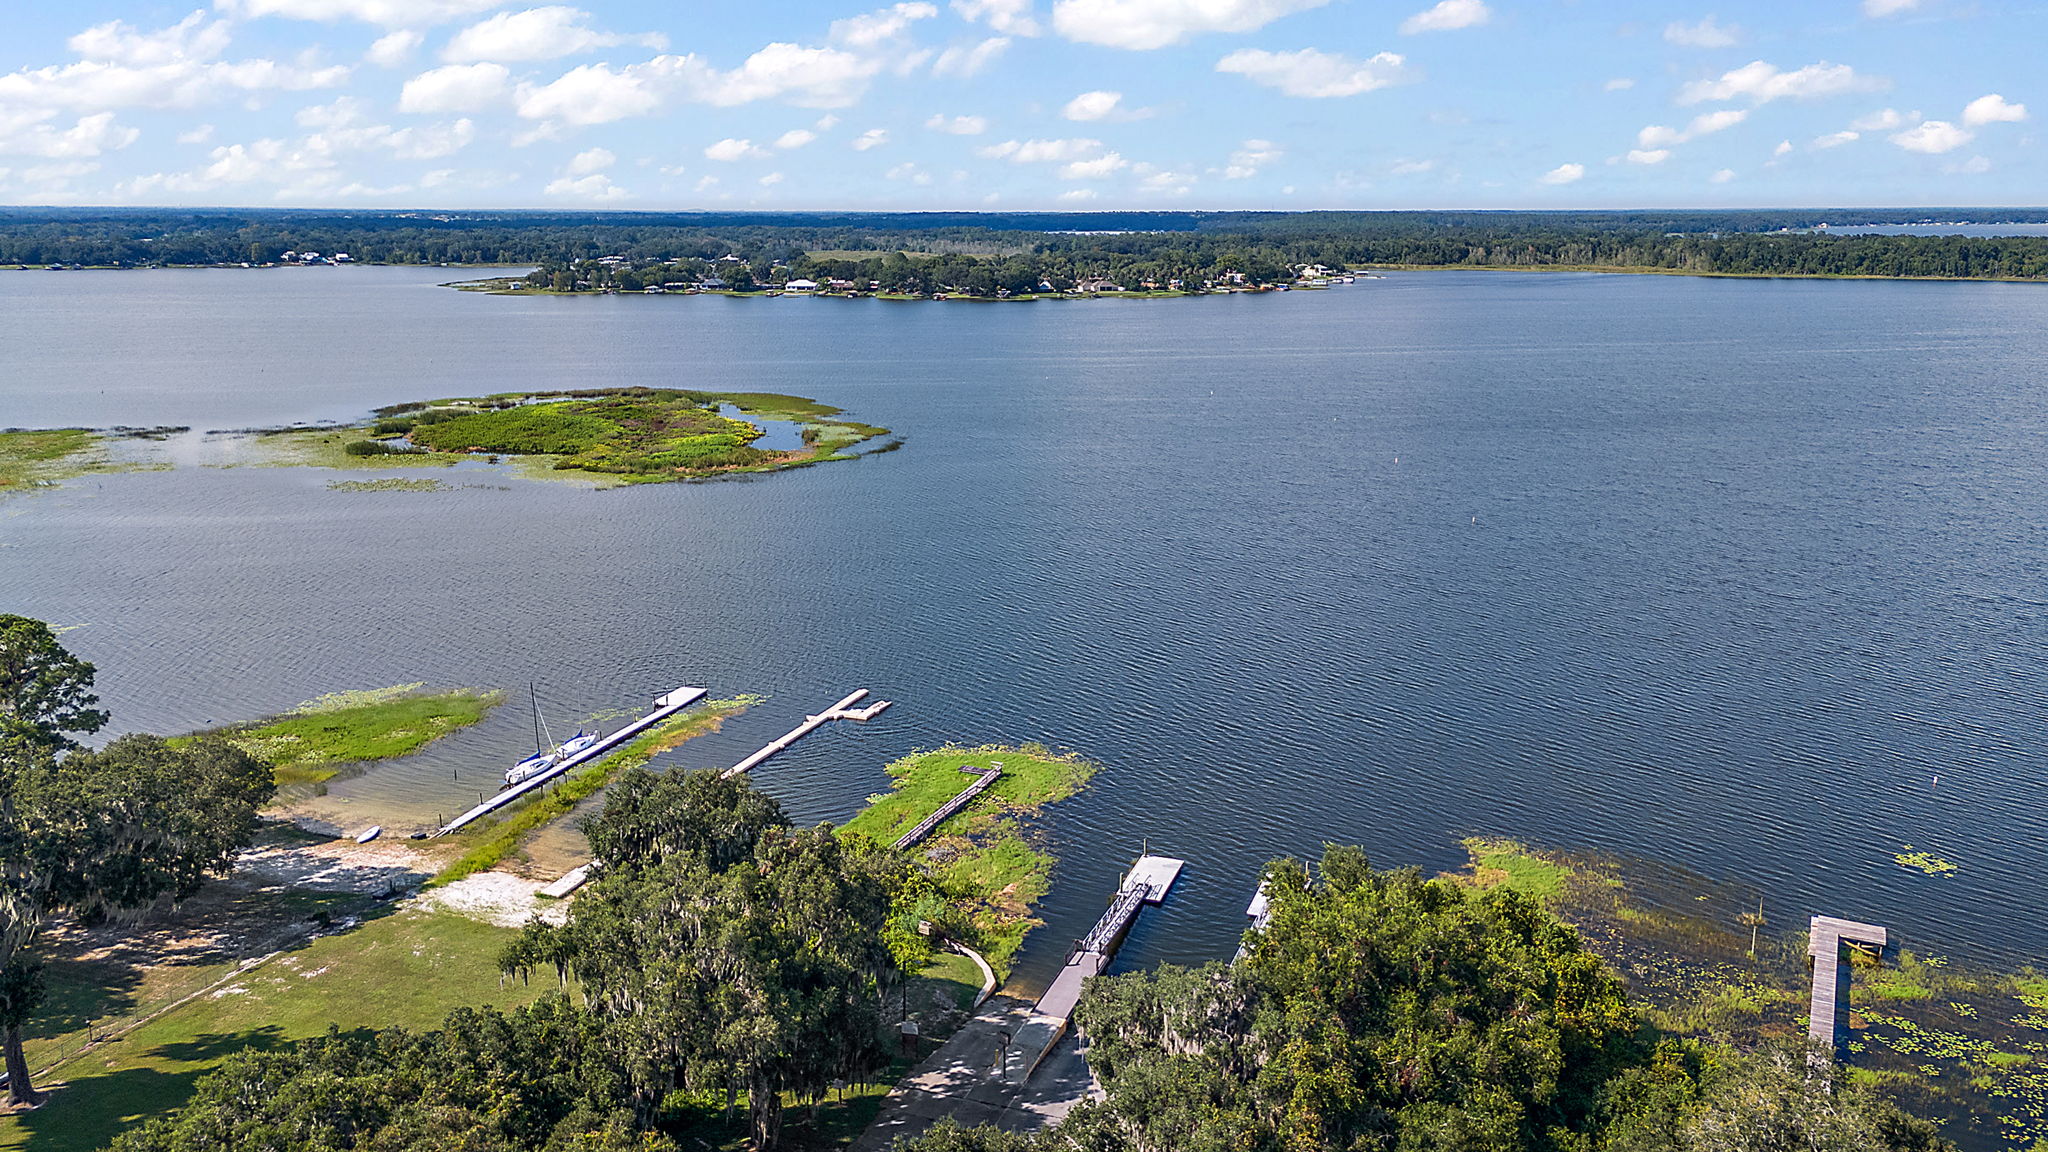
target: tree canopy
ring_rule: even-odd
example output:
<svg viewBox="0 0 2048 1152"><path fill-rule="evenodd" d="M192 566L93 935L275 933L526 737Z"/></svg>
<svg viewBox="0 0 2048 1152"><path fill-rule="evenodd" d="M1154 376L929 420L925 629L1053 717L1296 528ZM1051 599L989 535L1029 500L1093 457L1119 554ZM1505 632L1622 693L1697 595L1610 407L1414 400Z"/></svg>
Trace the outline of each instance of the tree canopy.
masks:
<svg viewBox="0 0 2048 1152"><path fill-rule="evenodd" d="M45 624L21 616L0 616L0 876L0 1023L11 1098L19 1104L37 1101L21 1046L20 1030L43 996L40 968L28 951L50 914L66 910L93 924L114 910L140 908L162 898L183 899L197 890L207 873L223 870L254 835L258 811L275 790L270 765L215 737L174 745L146 734L121 737L99 751L77 751L75 736L95 731L107 721L90 690L95 668L65 651Z"/></svg>
<svg viewBox="0 0 2048 1152"><path fill-rule="evenodd" d="M778 1146L784 1093L819 1100L834 1081L868 1076L887 1062L879 1018L882 994L900 975L886 937L901 858L842 841L829 826L793 829L777 805L742 782L711 772L654 775L641 768L620 777L603 813L585 826L603 871L574 904L565 927L534 923L504 957L506 969L523 974L544 964L575 976L592 1010L607 1022L642 1117L672 1089L746 1095L756 1148Z"/></svg>
<svg viewBox="0 0 2048 1152"><path fill-rule="evenodd" d="M1934 1130L1841 1076L1816 1077L1804 1046L1765 1047L1753 1052L1657 1035L1638 1022L1618 979L1552 914L1504 886L1478 892L1454 880L1372 870L1358 849L1332 847L1315 870L1284 860L1266 873L1273 915L1239 961L1092 980L1076 1015L1107 1098L1080 1107L1057 1129L1030 1139L983 1129L940 1128L902 1146L900 1152L1327 1152L1933 1152L1951 1147Z"/></svg>

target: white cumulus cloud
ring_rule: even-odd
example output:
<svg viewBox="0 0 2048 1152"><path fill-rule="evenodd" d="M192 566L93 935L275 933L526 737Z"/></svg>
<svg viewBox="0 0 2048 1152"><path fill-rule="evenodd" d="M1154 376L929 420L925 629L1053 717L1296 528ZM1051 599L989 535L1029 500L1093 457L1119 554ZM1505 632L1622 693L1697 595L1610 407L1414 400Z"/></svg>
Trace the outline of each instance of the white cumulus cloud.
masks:
<svg viewBox="0 0 2048 1152"><path fill-rule="evenodd" d="M1437 5L1404 19L1399 30L1404 34L1456 30L1486 24L1492 15L1484 0L1441 0Z"/></svg>
<svg viewBox="0 0 2048 1152"><path fill-rule="evenodd" d="M905 2L872 12L835 21L831 28L832 38L838 42L857 49L873 49L899 37L916 21L936 17L940 12L934 4L920 2Z"/></svg>
<svg viewBox="0 0 2048 1152"><path fill-rule="evenodd" d="M1971 101L1962 112L1962 121L1966 126L1977 127L1998 122L2018 122L2027 119L2027 110L2025 104L2009 103L2000 94L1988 94Z"/></svg>
<svg viewBox="0 0 2048 1152"><path fill-rule="evenodd" d="M1889 131L1902 127L1910 120L1921 119L1916 112L1910 116L1902 116L1896 109L1886 108L1851 121L1849 128L1858 132L1875 131Z"/></svg>
<svg viewBox="0 0 2048 1152"><path fill-rule="evenodd" d="M952 8L967 20L985 23L993 30L1004 34L1028 37L1040 35L1040 27L1033 10L1033 0L952 0Z"/></svg>
<svg viewBox="0 0 2048 1152"><path fill-rule="evenodd" d="M66 45L82 59L145 68L217 57L226 49L230 39L230 29L226 20L206 23L204 11L195 11L176 24L154 32L144 32L118 19L89 28L69 38Z"/></svg>
<svg viewBox="0 0 2048 1152"><path fill-rule="evenodd" d="M1733 181L1738 176L1734 169L1723 168L1718 170L1710 176L1710 182L1716 184L1724 184Z"/></svg>
<svg viewBox="0 0 2048 1152"><path fill-rule="evenodd" d="M1330 98L1350 96L1416 79L1401 55L1384 51L1364 60L1309 48L1293 52L1275 52L1258 49L1241 49L1223 57L1215 67L1218 72L1235 73L1290 96L1306 98Z"/></svg>
<svg viewBox="0 0 2048 1152"><path fill-rule="evenodd" d="M1917 8L1921 0L1863 0L1862 8L1865 15L1874 18L1882 18Z"/></svg>
<svg viewBox="0 0 2048 1152"><path fill-rule="evenodd" d="M271 16L322 22L353 20L393 27L421 26L446 22L502 6L506 0L215 0L216 9L226 15L253 18Z"/></svg>
<svg viewBox="0 0 2048 1152"><path fill-rule="evenodd" d="M767 151L754 144L751 140L742 138L725 138L704 148L703 155L708 159L721 162L734 162L745 159L760 158L769 155Z"/></svg>
<svg viewBox="0 0 2048 1152"><path fill-rule="evenodd" d="M985 117L973 115L946 116L942 114L936 114L925 120L925 128L932 130L955 135L979 135L987 130L989 123Z"/></svg>
<svg viewBox="0 0 2048 1152"><path fill-rule="evenodd" d="M502 12L458 32L443 50L443 58L452 62L546 60L628 43L640 43L658 50L667 47L666 38L658 34L624 36L599 32L587 26L588 13L572 7L551 5L514 12Z"/></svg>
<svg viewBox="0 0 2048 1152"><path fill-rule="evenodd" d="M0 122L0 155L22 155L53 159L89 158L127 147L140 136L137 129L116 123L114 112L101 112L79 118L69 129L58 129L43 121L49 113Z"/></svg>
<svg viewBox="0 0 2048 1152"><path fill-rule="evenodd" d="M552 197L599 202L623 199L630 195L627 190L614 184L606 174L598 173L579 177L564 176L549 183L544 189L544 194Z"/></svg>
<svg viewBox="0 0 2048 1152"><path fill-rule="evenodd" d="M1239 33L1253 31L1287 15L1324 6L1330 0L1055 0L1052 9L1053 28L1070 40L1132 50L1148 50L1166 47L1205 33Z"/></svg>
<svg viewBox="0 0 2048 1152"><path fill-rule="evenodd" d="M1622 91L1632 89L1636 83L1635 79L1630 77L1616 77L1606 81L1603 86L1604 91Z"/></svg>
<svg viewBox="0 0 2048 1152"><path fill-rule="evenodd" d="M486 62L468 65L449 65L424 72L407 81L401 91L399 106L401 111L416 114L484 111L504 101L510 93L510 72L504 65Z"/></svg>
<svg viewBox="0 0 2048 1152"><path fill-rule="evenodd" d="M1851 129L1823 135L1815 138L1812 143L1815 148L1824 149L1831 149L1860 139L1861 133L1855 130Z"/></svg>
<svg viewBox="0 0 2048 1152"><path fill-rule="evenodd" d="M1717 79L1690 82L1681 89L1677 101L1682 104L1742 99L1759 104L1782 98L1810 99L1882 87L1883 81L1857 75L1852 67L1822 61L1787 72L1760 59L1727 72Z"/></svg>
<svg viewBox="0 0 2048 1152"><path fill-rule="evenodd" d="M953 78L970 78L982 72L1007 49L1011 39L1006 36L989 37L972 44L950 46L933 60L932 71L935 76Z"/></svg>
<svg viewBox="0 0 2048 1152"><path fill-rule="evenodd" d="M1943 154L1967 144L1974 139L1974 133L1947 121L1927 120L1912 128L1889 137L1894 144L1908 151L1930 154Z"/></svg>
<svg viewBox="0 0 2048 1152"><path fill-rule="evenodd" d="M380 67L395 68L407 62L423 41L423 37L417 30L401 29L385 35L375 40L364 56L366 62Z"/></svg>
<svg viewBox="0 0 2048 1152"><path fill-rule="evenodd" d="M1118 153L1111 151L1093 159L1072 161L1059 168L1059 177L1069 180L1092 179L1103 179L1127 166L1127 161Z"/></svg>
<svg viewBox="0 0 2048 1152"><path fill-rule="evenodd" d="M817 134L813 131L806 129L799 128L787 131L778 137L774 143L774 147L779 150L791 150L803 147L817 140Z"/></svg>
<svg viewBox="0 0 2048 1152"><path fill-rule="evenodd" d="M610 168L616 161L616 154L599 146L582 152L571 159L567 167L567 172L573 176L583 176Z"/></svg>
<svg viewBox="0 0 2048 1152"><path fill-rule="evenodd" d="M1116 112L1122 99L1122 94L1114 91L1097 90L1079 94L1066 103L1061 114L1065 119L1086 122L1106 119Z"/></svg>
<svg viewBox="0 0 2048 1152"><path fill-rule="evenodd" d="M853 150L864 152L887 144L889 140L889 134L887 130L882 128L872 128L864 132L852 141L850 146Z"/></svg>
<svg viewBox="0 0 2048 1152"><path fill-rule="evenodd" d="M1539 182L1548 185L1563 185L1575 183L1585 176L1585 168L1583 164L1566 162L1546 172L1539 178Z"/></svg>
<svg viewBox="0 0 2048 1152"><path fill-rule="evenodd" d="M983 147L976 151L985 158L1010 160L1017 163L1066 163L1096 156L1103 151L1102 141L1090 138L1011 140Z"/></svg>

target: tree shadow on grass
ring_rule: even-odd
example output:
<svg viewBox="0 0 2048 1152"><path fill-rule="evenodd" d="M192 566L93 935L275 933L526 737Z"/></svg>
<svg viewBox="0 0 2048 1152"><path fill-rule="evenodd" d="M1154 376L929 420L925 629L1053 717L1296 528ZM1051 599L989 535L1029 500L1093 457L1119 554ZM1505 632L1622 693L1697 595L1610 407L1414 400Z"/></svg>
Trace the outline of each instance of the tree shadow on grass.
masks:
<svg viewBox="0 0 2048 1152"><path fill-rule="evenodd" d="M269 1025L241 1032L205 1033L187 1040L158 1045L136 1055L153 1062L148 1066L130 1067L95 1075L90 1061L72 1065L70 1078L54 1085L44 1106L13 1117L17 1130L11 1141L0 1131L0 1147L20 1148L24 1152L95 1152L132 1125L179 1108L189 1100L197 1081L215 1069L221 1061L241 1050L274 1048L290 1042L280 1027Z"/></svg>
<svg viewBox="0 0 2048 1152"><path fill-rule="evenodd" d="M147 1058L185 1063L201 1063L210 1066L243 1049L272 1049L286 1042L284 1032L278 1025L265 1025L248 1031L231 1033L214 1032L199 1035L187 1040L161 1044L149 1049L144 1054Z"/></svg>

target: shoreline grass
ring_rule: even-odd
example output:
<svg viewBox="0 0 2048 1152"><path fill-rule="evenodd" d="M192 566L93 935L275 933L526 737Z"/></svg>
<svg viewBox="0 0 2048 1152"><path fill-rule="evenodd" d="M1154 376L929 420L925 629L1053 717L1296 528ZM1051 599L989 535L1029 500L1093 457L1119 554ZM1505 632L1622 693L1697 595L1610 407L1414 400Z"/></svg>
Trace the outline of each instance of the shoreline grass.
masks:
<svg viewBox="0 0 2048 1152"><path fill-rule="evenodd" d="M1015 746L988 744L971 748L952 745L903 757L885 768L893 780L891 792L871 796L865 808L840 827L841 834L865 836L883 845L891 844L972 782L961 767L1003 765L1003 775L963 810L948 818L911 852L949 897L961 907L978 938L970 941L1003 979L1029 930L1041 922L1030 914L1034 903L1049 892L1056 857L1042 847L1032 820L1045 806L1078 794L1100 767L1076 754L1055 752L1038 743Z"/></svg>
<svg viewBox="0 0 2048 1152"><path fill-rule="evenodd" d="M480 722L504 697L503 691L461 688L434 693L422 692L423 682L380 689L334 693L300 705L281 715L208 731L271 763L280 786L316 785L331 779L348 765L401 758L417 752L442 737Z"/></svg>
<svg viewBox="0 0 2048 1152"><path fill-rule="evenodd" d="M425 889L437 888L491 868L516 851L528 835L572 810L584 800L600 791L622 770L646 764L656 756L698 736L717 731L726 719L759 702L759 697L744 696L707 702L663 723L601 759L572 772L554 787L538 791L533 799L514 805L506 816L488 823L480 822L454 835L468 844L467 849L426 884Z"/></svg>

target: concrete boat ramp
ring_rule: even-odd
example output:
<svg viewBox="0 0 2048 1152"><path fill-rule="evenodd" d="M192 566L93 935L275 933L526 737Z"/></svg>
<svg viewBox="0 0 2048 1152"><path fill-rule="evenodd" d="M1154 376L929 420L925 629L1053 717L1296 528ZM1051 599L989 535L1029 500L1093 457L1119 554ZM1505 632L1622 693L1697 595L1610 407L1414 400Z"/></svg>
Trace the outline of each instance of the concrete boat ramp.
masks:
<svg viewBox="0 0 2048 1152"><path fill-rule="evenodd" d="M920 1134L947 1117L967 1126L984 1123L1015 1131L1036 1130L1058 1121L1077 1104L1097 1092L1078 1037L1069 1034L1070 1018L1087 978L1101 974L1144 907L1161 903L1185 866L1183 860L1146 854L1133 865L1101 920L1076 944L1056 978L1034 1006L1006 998L995 999L898 1084L885 1099L875 1122L853 1145L854 1152L884 1152L901 1139Z"/></svg>

